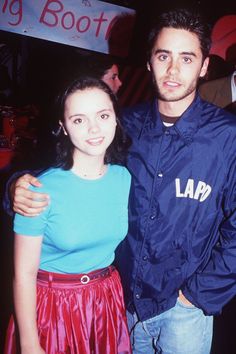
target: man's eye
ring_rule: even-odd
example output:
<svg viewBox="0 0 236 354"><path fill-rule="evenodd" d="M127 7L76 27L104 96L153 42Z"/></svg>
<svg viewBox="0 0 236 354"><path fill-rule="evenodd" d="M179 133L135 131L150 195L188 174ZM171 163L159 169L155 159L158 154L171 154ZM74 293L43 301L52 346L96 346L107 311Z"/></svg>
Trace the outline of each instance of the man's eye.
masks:
<svg viewBox="0 0 236 354"><path fill-rule="evenodd" d="M159 55L159 59L160 61L164 61L169 57L165 54L161 54L163 55Z"/></svg>
<svg viewBox="0 0 236 354"><path fill-rule="evenodd" d="M191 63L192 62L191 58L187 57L184 57L183 60L185 63Z"/></svg>

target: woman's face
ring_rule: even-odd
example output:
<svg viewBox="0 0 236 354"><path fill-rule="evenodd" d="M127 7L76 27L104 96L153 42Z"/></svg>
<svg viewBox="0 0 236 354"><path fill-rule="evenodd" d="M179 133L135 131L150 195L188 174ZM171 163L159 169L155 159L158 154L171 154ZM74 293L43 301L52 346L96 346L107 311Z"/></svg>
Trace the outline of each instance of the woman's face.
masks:
<svg viewBox="0 0 236 354"><path fill-rule="evenodd" d="M115 94L117 93L122 84L121 80L119 78L119 73L117 65L113 64L111 68L107 70L105 74L102 78L102 79L110 88Z"/></svg>
<svg viewBox="0 0 236 354"><path fill-rule="evenodd" d="M78 90L68 96L65 102L64 117L64 121L63 125L65 133L69 136L74 146L74 156L99 156L104 158L108 146L112 143L116 129L116 116L114 111L113 104L108 94L98 88L89 88L82 91Z"/></svg>

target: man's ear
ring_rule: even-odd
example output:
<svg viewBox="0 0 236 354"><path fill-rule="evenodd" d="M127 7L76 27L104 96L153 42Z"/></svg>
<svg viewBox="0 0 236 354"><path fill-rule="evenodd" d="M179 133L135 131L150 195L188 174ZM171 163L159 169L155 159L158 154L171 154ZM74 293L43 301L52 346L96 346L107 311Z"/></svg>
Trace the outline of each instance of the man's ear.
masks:
<svg viewBox="0 0 236 354"><path fill-rule="evenodd" d="M66 130L62 122L60 121L59 120L59 124L63 130L64 134L64 135L68 135Z"/></svg>
<svg viewBox="0 0 236 354"><path fill-rule="evenodd" d="M200 77L204 77L206 75L209 63L209 57L208 57L204 60L200 73Z"/></svg>

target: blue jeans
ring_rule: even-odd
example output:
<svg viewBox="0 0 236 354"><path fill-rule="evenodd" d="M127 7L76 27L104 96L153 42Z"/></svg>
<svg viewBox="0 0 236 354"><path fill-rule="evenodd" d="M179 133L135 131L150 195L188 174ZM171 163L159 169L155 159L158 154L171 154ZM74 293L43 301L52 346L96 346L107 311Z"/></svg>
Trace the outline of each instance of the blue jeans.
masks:
<svg viewBox="0 0 236 354"><path fill-rule="evenodd" d="M174 307L159 315L142 322L138 321L136 314L127 313L128 324L130 331L132 348L134 354L151 354L155 353L168 354L209 354L211 349L212 336L213 332L213 317L204 315L201 309L199 309L192 305L188 305L184 304L178 299Z"/></svg>

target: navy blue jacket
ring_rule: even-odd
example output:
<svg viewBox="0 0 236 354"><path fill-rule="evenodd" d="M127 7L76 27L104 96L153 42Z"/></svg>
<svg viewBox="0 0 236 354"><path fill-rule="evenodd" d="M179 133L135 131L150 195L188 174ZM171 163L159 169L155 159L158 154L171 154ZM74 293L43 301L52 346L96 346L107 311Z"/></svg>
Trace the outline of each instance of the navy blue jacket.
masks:
<svg viewBox="0 0 236 354"><path fill-rule="evenodd" d="M180 289L189 301L203 310L205 314L218 314L222 308L236 293L236 117L202 100L199 95L174 126L166 128L161 121L156 102L127 110L124 116L124 124L133 141L128 160L128 167L132 175L132 183L130 196L129 217L130 222L128 235L117 251L117 263L123 283L127 307L132 312L135 308L140 320L145 320L163 312L174 306Z"/></svg>

